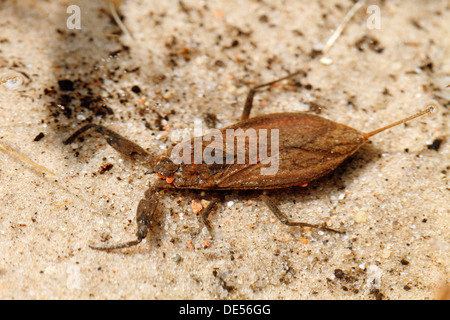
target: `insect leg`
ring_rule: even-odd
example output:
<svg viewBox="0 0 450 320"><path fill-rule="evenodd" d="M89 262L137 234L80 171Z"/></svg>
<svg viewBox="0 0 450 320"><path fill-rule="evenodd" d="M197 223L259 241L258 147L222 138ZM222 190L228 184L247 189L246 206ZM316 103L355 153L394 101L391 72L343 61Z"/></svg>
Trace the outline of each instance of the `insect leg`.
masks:
<svg viewBox="0 0 450 320"><path fill-rule="evenodd" d="M67 139L64 142L65 145L71 144L75 139L86 131L92 129L101 134L111 146L119 152L125 155L137 157L141 160L148 160L150 154L140 146L111 130L101 125L93 124L87 124L79 129L75 132Z"/></svg>
<svg viewBox="0 0 450 320"><path fill-rule="evenodd" d="M260 198L269 208L272 212L282 223L287 225L290 226L296 226L309 227L317 229L326 231L330 231L338 233L344 233L344 232L326 227L323 226L300 222L294 222L288 219L288 217L283 213L279 210L279 209L269 197L265 195L261 195Z"/></svg>
<svg viewBox="0 0 450 320"><path fill-rule="evenodd" d="M306 72L302 70L295 72L287 75L287 76L274 80L270 82L259 85L252 88L247 95L243 111L241 118L241 120L245 120L249 118L250 114L253 104L253 100L254 96L258 90L264 87L266 87L274 84L301 74L304 76L306 75Z"/></svg>
<svg viewBox="0 0 450 320"><path fill-rule="evenodd" d="M157 208L159 195L154 188L149 188L145 193L145 199L140 200L136 213L137 226L136 239L128 242L107 245L101 246L93 245L89 245L90 248L98 250L113 250L117 249L128 248L137 245L142 242L142 240L146 238L152 221L153 216Z"/></svg>
<svg viewBox="0 0 450 320"><path fill-rule="evenodd" d="M210 201L207 207L202 210L201 214L201 218L203 222L211 234L212 228L209 221L208 220L207 221L208 217L218 202L218 199L214 199Z"/></svg>

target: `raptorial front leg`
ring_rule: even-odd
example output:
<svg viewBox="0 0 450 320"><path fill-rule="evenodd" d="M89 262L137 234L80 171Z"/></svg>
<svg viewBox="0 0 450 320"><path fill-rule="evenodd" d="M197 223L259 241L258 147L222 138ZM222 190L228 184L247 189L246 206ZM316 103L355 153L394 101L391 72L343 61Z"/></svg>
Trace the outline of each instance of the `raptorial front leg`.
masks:
<svg viewBox="0 0 450 320"><path fill-rule="evenodd" d="M142 242L143 239L145 239L149 231L150 226L152 222L152 219L156 211L159 200L159 194L155 189L151 188L145 192L145 199L140 200L137 208L136 215L137 226L136 239L128 242L106 245L102 246L94 245L90 245L90 248L98 250L113 250L132 247L137 245Z"/></svg>
<svg viewBox="0 0 450 320"><path fill-rule="evenodd" d="M101 125L93 124L88 124L75 131L70 137L64 141L65 146L66 145L73 143L77 137L90 129L92 129L101 134L112 147L122 154L129 156L138 158L141 160L149 161L152 157L148 152L138 145L117 133Z"/></svg>
<svg viewBox="0 0 450 320"><path fill-rule="evenodd" d="M269 208L272 212L282 223L287 225L290 226L296 226L309 227L321 230L334 232L339 233L344 233L344 232L323 226L310 224L308 223L291 221L284 213L282 213L272 200L272 199L265 195L261 195L260 198Z"/></svg>

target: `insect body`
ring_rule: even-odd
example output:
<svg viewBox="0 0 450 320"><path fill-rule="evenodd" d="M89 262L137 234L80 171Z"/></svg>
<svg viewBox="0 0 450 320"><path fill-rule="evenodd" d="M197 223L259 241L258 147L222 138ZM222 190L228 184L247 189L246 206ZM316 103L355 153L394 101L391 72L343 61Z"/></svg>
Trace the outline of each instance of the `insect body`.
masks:
<svg viewBox="0 0 450 320"><path fill-rule="evenodd" d="M266 130L277 130L278 134L277 149L278 155L278 167L275 175L261 174L261 169L270 166L259 159L254 163L245 162L240 164L235 161L229 165L224 162L229 154L225 154L222 164L208 164L204 162L196 166L181 163L173 175L173 185L178 188L233 190L277 189L302 185L319 178L332 171L349 156L353 153L367 140L364 135L356 130L318 116L305 113L277 113L259 116L239 122L222 130L224 144L221 149L225 151L226 131L232 129L253 129L256 134L257 141L261 141L259 133L261 129ZM250 156L250 144L246 143L243 150L234 150L233 158L239 152ZM208 142L203 142L202 150L208 149ZM273 145L268 142L268 149L273 149ZM194 150L194 145L189 149ZM195 143L193 138L191 144Z"/></svg>
<svg viewBox="0 0 450 320"><path fill-rule="evenodd" d="M373 135L392 127L431 112L438 106L432 102L427 109L412 116L371 132L364 133L352 128L315 115L304 113L275 113L249 118L254 96L257 90L302 73L301 71L274 81L252 88L247 97L241 121L220 131L219 136L221 143L215 145L215 152L222 151L222 160L211 163L204 161L195 163L195 151L199 138L194 138L187 142L190 152L185 163L176 163L167 156L156 157L134 143L107 128L99 125L89 124L81 128L66 140L65 144L71 143L81 134L91 128L102 134L110 145L123 154L136 157L148 162L150 166L161 179L159 183L146 191L145 198L140 201L137 210L137 239L129 242L102 246L90 246L94 249L109 250L129 247L140 243L146 237L158 203L159 191L164 188L177 188L211 190L253 190L276 189L298 186L303 186L326 175L335 169L346 159L356 152ZM275 130L278 134L277 149L272 141L265 147L271 150L271 157L276 150L277 170L271 174L261 174L261 170L269 166L265 158L259 154L250 162L251 146L248 141L239 148L227 148L226 140L228 131L241 129L255 132L257 141L261 141L262 133ZM282 223L291 226L306 226L341 233L341 231L318 225L291 221L281 212L268 196L263 194L260 198ZM212 200L202 213L203 222L209 228L208 216L216 205L217 200ZM202 155L212 145L200 136L201 150ZM244 154L246 161L239 163L235 161L239 152Z"/></svg>

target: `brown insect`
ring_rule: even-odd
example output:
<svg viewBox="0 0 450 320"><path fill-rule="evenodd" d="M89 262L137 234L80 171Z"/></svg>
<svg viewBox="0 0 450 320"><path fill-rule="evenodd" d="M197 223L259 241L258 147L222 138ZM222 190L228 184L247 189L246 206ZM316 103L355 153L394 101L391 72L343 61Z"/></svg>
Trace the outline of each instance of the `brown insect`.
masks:
<svg viewBox="0 0 450 320"><path fill-rule="evenodd" d="M315 115L304 113L275 113L249 118L255 93L260 89L297 75L304 72L300 71L277 80L254 87L247 96L241 121L219 131L225 139L227 130L254 129L261 139L261 129L278 130L279 135L278 148L278 170L272 175L262 175L260 170L269 166L260 156L252 164L247 156L244 163L225 161L225 159L236 159L238 150L235 146L230 153L225 143L215 150L227 150L219 163L194 162L195 143L200 138L194 138L187 142L191 148L190 163L176 163L167 156L154 156L133 142L101 125L89 124L81 128L70 136L63 144L69 144L87 130L92 129L103 135L107 142L120 153L145 161L161 179L157 185L153 186L145 192L145 198L140 201L137 210L137 239L129 242L100 246L90 245L92 249L107 250L126 248L139 244L147 235L158 203L160 189L175 188L210 190L262 190L286 188L296 186L303 186L328 174L338 167L342 162L353 154L375 134L423 115L433 112L437 106L434 102L429 104L425 110L407 118L368 133L364 133L352 128ZM259 197L281 222L289 226L305 226L333 232L341 233L343 232L324 226L292 221L282 213L268 196L264 194ZM210 230L210 225L207 218L219 200L215 199L202 211L202 220ZM200 140L202 153L210 147L210 138ZM244 148L238 151L250 156L250 144L246 141ZM266 146L274 153L272 142Z"/></svg>

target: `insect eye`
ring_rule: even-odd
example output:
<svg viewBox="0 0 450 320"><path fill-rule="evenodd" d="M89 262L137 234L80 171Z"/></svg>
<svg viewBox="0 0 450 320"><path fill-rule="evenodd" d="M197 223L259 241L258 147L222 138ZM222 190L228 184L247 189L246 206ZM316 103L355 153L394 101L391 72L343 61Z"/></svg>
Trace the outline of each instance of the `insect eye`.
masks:
<svg viewBox="0 0 450 320"><path fill-rule="evenodd" d="M155 172L156 172L165 176L168 177L172 176L178 169L179 166L177 164L173 163L171 159L167 157L162 157L155 167Z"/></svg>

